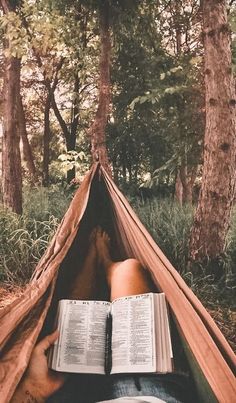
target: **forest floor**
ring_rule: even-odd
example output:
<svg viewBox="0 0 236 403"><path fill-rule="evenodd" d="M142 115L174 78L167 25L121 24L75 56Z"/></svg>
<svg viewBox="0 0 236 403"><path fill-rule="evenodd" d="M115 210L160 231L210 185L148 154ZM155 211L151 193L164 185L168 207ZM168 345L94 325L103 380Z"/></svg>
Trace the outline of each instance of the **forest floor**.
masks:
<svg viewBox="0 0 236 403"><path fill-rule="evenodd" d="M212 307L212 302L208 307L204 300L204 304L206 308L211 315L222 332L236 354L236 330L235 332L236 324L236 311L226 306L221 306L217 303L215 307ZM12 302L18 297L23 294L25 287L22 287L11 284L7 285L3 283L0 283L0 310Z"/></svg>

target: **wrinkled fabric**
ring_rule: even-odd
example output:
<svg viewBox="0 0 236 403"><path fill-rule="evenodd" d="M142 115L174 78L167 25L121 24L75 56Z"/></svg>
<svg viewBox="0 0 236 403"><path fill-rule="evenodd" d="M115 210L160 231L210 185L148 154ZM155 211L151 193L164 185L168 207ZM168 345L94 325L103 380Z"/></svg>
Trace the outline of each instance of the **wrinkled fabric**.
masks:
<svg viewBox="0 0 236 403"><path fill-rule="evenodd" d="M99 164L94 164L76 193L72 202L46 252L38 264L30 282L23 295L4 308L0 312L0 389L1 403L8 403L28 364L32 350L39 336L51 332L55 318L55 309L59 298L63 297L73 278L80 263L80 259L86 252L89 231L98 224L110 227L115 249L119 258L135 257L146 267L158 289L165 293L176 328L181 338L195 378L200 388L204 385L207 391L203 390L202 402L209 401L209 393L213 396L216 402L231 403L235 400L236 392L235 378L233 372L236 366L236 359L234 353L211 317L194 294L188 287L146 230L124 197L111 179ZM103 209L103 223L99 220Z"/></svg>

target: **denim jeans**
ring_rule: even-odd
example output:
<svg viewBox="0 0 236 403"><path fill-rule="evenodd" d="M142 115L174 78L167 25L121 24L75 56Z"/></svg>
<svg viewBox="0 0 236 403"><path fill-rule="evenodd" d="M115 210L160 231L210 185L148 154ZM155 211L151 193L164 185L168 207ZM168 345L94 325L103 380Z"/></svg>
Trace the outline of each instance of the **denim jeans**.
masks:
<svg viewBox="0 0 236 403"><path fill-rule="evenodd" d="M171 373L162 375L156 374L115 375L109 376L81 375L72 375L62 390L58 391L55 395L48 399L48 403L94 403L104 400L108 400L128 396L132 397L137 396L154 396L168 403L197 403L196 394L192 391L187 377L183 375Z"/></svg>

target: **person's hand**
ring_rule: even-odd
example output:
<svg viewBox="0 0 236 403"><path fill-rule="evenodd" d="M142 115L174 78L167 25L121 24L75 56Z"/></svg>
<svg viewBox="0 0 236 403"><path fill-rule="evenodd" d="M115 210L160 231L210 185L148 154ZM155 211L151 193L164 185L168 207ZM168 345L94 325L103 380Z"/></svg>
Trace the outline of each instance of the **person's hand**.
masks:
<svg viewBox="0 0 236 403"><path fill-rule="evenodd" d="M27 371L25 380L34 387L35 391L44 398L48 397L58 390L64 383L64 378L63 374L53 371L48 368L46 353L50 346L55 342L59 335L58 331L56 331L48 336L38 343L33 351Z"/></svg>
<svg viewBox="0 0 236 403"><path fill-rule="evenodd" d="M27 397L26 401L39 402L43 402L50 396L54 393L64 384L65 378L63 374L53 371L48 368L46 353L50 346L55 342L59 335L58 330L45 338L37 344L32 353L29 365L25 375L24 380L20 384L13 397L12 402L25 401L18 398L22 398Z"/></svg>

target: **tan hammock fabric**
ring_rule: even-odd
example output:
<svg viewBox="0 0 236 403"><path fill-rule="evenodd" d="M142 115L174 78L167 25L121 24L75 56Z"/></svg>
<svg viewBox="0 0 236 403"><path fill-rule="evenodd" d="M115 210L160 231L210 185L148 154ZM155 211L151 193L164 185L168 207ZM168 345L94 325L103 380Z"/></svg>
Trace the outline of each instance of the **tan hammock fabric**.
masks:
<svg viewBox="0 0 236 403"><path fill-rule="evenodd" d="M52 330L57 300L66 296L74 275L79 269L80 263L85 254L88 235L93 227L103 222L110 232L114 241L113 249L117 252L117 258L136 257L150 272L153 279L159 290L165 292L168 301L180 335L183 341L188 359L201 397L201 402L213 402L232 403L236 401L236 384L233 372L236 366L236 358L229 345L211 317L193 293L188 287L155 243L135 214L124 197L101 166L96 163L87 175L75 196L50 245L37 267L24 295L0 311L0 389L1 403L8 403L27 366L33 348L41 331L41 336Z"/></svg>

